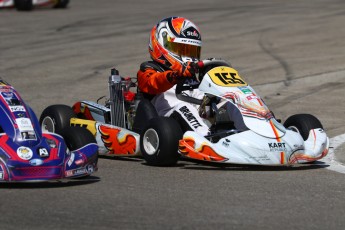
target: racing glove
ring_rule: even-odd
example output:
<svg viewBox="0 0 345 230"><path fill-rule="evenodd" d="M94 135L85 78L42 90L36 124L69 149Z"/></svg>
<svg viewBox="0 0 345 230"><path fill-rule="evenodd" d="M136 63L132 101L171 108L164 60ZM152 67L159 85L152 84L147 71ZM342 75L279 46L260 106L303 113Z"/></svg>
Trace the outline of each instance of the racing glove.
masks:
<svg viewBox="0 0 345 230"><path fill-rule="evenodd" d="M198 65L193 62L187 62L186 65L183 65L181 71L181 75L184 77L194 77L197 69L196 70L197 66Z"/></svg>
<svg viewBox="0 0 345 230"><path fill-rule="evenodd" d="M173 70L169 73L167 74L167 78L169 81L170 82L175 84L176 83L180 80L181 80L187 77L195 77L195 75L198 71L197 66L197 64L193 62L187 62L186 64L181 67L177 70L176 71L173 65L172 68Z"/></svg>

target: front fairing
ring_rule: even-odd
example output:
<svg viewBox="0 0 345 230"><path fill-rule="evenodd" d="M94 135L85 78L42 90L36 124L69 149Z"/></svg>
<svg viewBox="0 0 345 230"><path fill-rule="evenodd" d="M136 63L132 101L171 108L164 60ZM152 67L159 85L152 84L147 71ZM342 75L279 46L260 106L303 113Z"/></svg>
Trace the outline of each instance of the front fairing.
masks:
<svg viewBox="0 0 345 230"><path fill-rule="evenodd" d="M62 177L64 169L64 163L66 156L67 148L62 138L57 135L49 135L41 138L41 142L34 146L30 146L20 145L23 143L14 141L6 135L0 135L0 157L3 163L2 169L3 175L7 174L9 178L0 178L1 179L7 181L17 181L40 180L58 179Z"/></svg>
<svg viewBox="0 0 345 230"><path fill-rule="evenodd" d="M195 132L191 131L187 131L180 142L179 147L179 152L184 156L194 159L213 162L237 164L268 165L288 165L315 161L324 157L328 152L329 144L329 140L325 133L322 129L312 129L308 138L305 142L300 134L291 130L287 130L284 136L278 139L264 137L250 130L228 136L221 139L216 143L212 143Z"/></svg>
<svg viewBox="0 0 345 230"><path fill-rule="evenodd" d="M0 176L0 181L40 181L65 178L68 177L76 177L89 175L97 170L97 155L98 146L95 144L90 144L72 152L69 151L63 138L57 134L49 133L42 134L38 119L32 110L22 99L16 90L6 82L0 79Z"/></svg>
<svg viewBox="0 0 345 230"><path fill-rule="evenodd" d="M57 180L65 178L70 178L90 175L97 170L97 164L98 146L92 143L74 151L69 151L62 137L56 134L50 133L44 133L41 142L36 146L32 147L20 146L17 142L13 142L6 134L0 135L0 181L36 181Z"/></svg>
<svg viewBox="0 0 345 230"><path fill-rule="evenodd" d="M238 109L248 130L237 133L233 133L227 136L223 136L215 143L193 131L188 131L183 135L183 139L179 141L179 152L186 157L198 160L206 161L239 164L270 165L288 165L313 161L323 158L328 152L329 144L329 140L323 129L311 129L307 140L303 140L302 136L297 132L287 129L276 120L261 98L255 92L238 74L236 70L225 66L220 66L212 69L204 76L199 86L199 90L211 97L217 97L221 99L221 102L217 104L218 108L231 102Z"/></svg>
<svg viewBox="0 0 345 230"><path fill-rule="evenodd" d="M284 135L286 131L285 127L275 120L272 114L264 102L256 93L252 87L251 87L241 78L236 70L232 68L224 66L212 68L208 73L206 73L199 86L199 90L206 94L218 97L225 103L231 103L235 105L242 115L245 125L251 130L261 135L271 138L278 138Z"/></svg>

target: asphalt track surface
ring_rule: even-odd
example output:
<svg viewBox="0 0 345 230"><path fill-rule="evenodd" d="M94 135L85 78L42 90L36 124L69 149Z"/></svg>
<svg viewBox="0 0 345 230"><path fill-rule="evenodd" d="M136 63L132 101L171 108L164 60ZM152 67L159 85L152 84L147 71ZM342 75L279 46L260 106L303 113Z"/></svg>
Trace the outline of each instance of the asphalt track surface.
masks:
<svg viewBox="0 0 345 230"><path fill-rule="evenodd" d="M71 105L78 100L96 100L107 93L107 80L111 66L116 66L122 75L134 77L141 62L149 59L147 48L149 31L156 22L165 17L173 15L185 16L199 25L204 40L202 54L203 58L219 57L230 61L265 100L271 110L282 120L295 113L311 113L319 118L331 139L345 133L345 101L344 97L345 81L345 2L341 0L241 0L218 0L167 1L149 0L145 1L73 0L67 10L37 9L31 12L18 12L14 10L0 10L0 76L12 84L38 115L50 104L62 103ZM99 171L88 180L41 184L0 184L0 229L263 229L344 229L345 221L345 174L326 169L330 166L325 163L295 167L255 167L239 166L217 167L182 160L176 167L148 167L142 159L126 158L100 158ZM344 153L343 146L334 150L340 159Z"/></svg>

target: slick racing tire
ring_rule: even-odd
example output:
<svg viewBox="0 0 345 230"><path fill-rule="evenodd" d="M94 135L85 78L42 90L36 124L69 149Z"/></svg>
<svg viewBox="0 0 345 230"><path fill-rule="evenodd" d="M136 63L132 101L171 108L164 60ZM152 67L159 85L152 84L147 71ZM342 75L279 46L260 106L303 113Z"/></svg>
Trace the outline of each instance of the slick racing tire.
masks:
<svg viewBox="0 0 345 230"><path fill-rule="evenodd" d="M14 4L15 8L19 11L29 11L33 9L33 0L14 0Z"/></svg>
<svg viewBox="0 0 345 230"><path fill-rule="evenodd" d="M172 166L176 164L179 158L178 149L178 145L179 141L182 137L183 133L177 121L172 118L166 117L157 117L149 120L148 125L144 129L140 138L140 146L143 157L148 165L159 166Z"/></svg>
<svg viewBox="0 0 345 230"><path fill-rule="evenodd" d="M79 127L73 127L69 126L71 127L66 127L60 131L60 134L64 139L69 150L72 151L76 150L88 144L92 143L96 143L95 137L92 134L92 133L85 128Z"/></svg>
<svg viewBox="0 0 345 230"><path fill-rule="evenodd" d="M76 116L71 107L66 105L62 105L58 104L60 105L52 105L47 107L42 113L40 117L40 122L42 130L43 131L45 131L60 134L61 136L61 131L66 128L71 126L70 125L70 119L76 117Z"/></svg>
<svg viewBox="0 0 345 230"><path fill-rule="evenodd" d="M301 135L305 142L308 138L310 130L320 128L324 129L320 121L314 116L310 114L297 114L291 116L284 122L284 126L297 132Z"/></svg>
<svg viewBox="0 0 345 230"><path fill-rule="evenodd" d="M69 0L58 0L57 3L52 7L57 8L66 8L69 2Z"/></svg>

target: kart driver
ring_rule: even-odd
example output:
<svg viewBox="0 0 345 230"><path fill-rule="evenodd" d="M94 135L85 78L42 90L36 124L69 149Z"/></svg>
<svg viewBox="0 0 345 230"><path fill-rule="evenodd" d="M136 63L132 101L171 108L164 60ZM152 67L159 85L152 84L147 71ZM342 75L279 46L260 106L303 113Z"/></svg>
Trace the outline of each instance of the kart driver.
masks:
<svg viewBox="0 0 345 230"><path fill-rule="evenodd" d="M183 130L193 130L201 135L205 136L209 134L209 128L204 119L200 117L196 105L182 101L176 98L175 91L176 84L181 81L194 77L197 70L194 63L200 59L201 47L202 46L201 35L198 28L194 23L187 19L182 17L170 17L162 20L156 25L155 25L151 31L149 43L149 52L153 61L147 61L141 64L140 69L137 74L138 82L138 87L144 97L149 99L156 109L160 116L172 116L179 122ZM227 109L230 120L234 122L236 128L240 130L248 129L244 125L242 117L238 109L230 103L227 103ZM191 96L200 99L204 96L202 92L196 89L185 92Z"/></svg>

